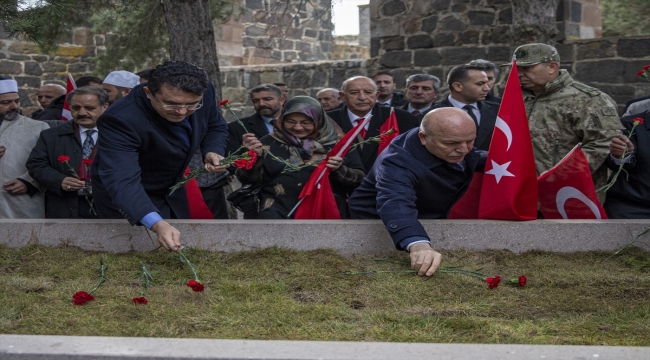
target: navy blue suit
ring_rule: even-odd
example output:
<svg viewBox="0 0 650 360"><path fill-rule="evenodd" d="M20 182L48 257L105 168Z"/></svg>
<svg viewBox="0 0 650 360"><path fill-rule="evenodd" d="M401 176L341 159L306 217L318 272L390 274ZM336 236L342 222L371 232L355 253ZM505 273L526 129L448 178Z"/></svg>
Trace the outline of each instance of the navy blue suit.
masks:
<svg viewBox="0 0 650 360"><path fill-rule="evenodd" d="M446 218L452 206L467 190L480 159L480 153L475 149L465 156L465 170L461 169L458 165L449 163L433 155L422 145L418 136L419 129L415 128L394 139L389 146L377 159L371 170L362 183L354 192L348 201L352 218L363 219L382 219L394 242L397 249L402 250L408 246L401 241L413 237L430 238L418 219L442 219Z"/></svg>
<svg viewBox="0 0 650 360"><path fill-rule="evenodd" d="M189 209L184 188L178 190L171 196L169 188L182 178L183 172L196 152L200 148L203 158L210 151L224 156L228 136L227 125L216 104L214 88L211 83L203 96L203 106L187 118L191 130L189 134L189 147L179 134L179 125L166 120L158 114L145 94L142 85L134 87L129 95L114 104L98 118L98 126L99 131L98 151L93 164L92 173L93 189L96 209L100 218L119 218L124 217L134 226L142 217L152 212L157 212L164 218L189 218Z"/></svg>

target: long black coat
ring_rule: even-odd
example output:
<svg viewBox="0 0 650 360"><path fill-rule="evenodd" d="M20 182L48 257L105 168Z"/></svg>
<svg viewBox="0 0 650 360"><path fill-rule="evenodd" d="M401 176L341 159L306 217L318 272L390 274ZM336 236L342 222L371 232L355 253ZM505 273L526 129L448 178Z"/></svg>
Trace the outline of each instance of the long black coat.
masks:
<svg viewBox="0 0 650 360"><path fill-rule="evenodd" d="M477 101L481 116L480 125L477 130L477 137L473 146L480 150L488 151L491 141L500 104L486 101ZM445 107L453 107L453 106L446 96L444 99L437 102L433 105L432 110L435 109Z"/></svg>
<svg viewBox="0 0 650 360"><path fill-rule="evenodd" d="M375 104L372 110L372 115L367 132L366 138L374 137L380 135L380 128L389 116L391 108ZM366 173L370 171L377 157L378 149L378 143L372 142L364 144L360 151L361 160L365 169ZM419 121L411 114L405 111L395 108L395 114L397 119L400 135L413 128L419 127ZM340 109L338 109L327 112L327 115L335 121L342 129L346 133L352 129L353 125L348 114L348 108L345 106Z"/></svg>
<svg viewBox="0 0 650 360"><path fill-rule="evenodd" d="M634 143L635 152L630 163L626 163L623 168L629 173L621 172L616 182L606 193L604 208L609 218L616 219L650 219L650 111L645 111L642 115L645 122L635 128L634 133L630 139ZM632 128L632 120L640 114L623 117L621 121L626 129L626 135ZM610 170L617 171L619 166L608 156L605 163Z"/></svg>
<svg viewBox="0 0 650 360"><path fill-rule="evenodd" d="M69 121L62 125L42 131L36 144L31 153L26 166L30 174L45 190L45 218L79 218L78 205L79 197L77 191L66 191L61 188L62 181L66 177L75 177L67 165L58 161L58 156L65 155L70 157L69 164L77 171L83 156L81 142L73 121Z"/></svg>
<svg viewBox="0 0 650 360"><path fill-rule="evenodd" d="M189 218L189 209L185 189L181 188L170 195L170 187L180 180L193 155L200 149L203 157L210 151L224 156L227 140L227 125L216 104L214 88L211 83L203 96L203 106L187 118L191 127L190 146L185 145L181 139L175 135L172 128L173 124L159 115L145 94L142 85L138 85L125 97L111 106L98 119L99 136L97 153L92 168L92 178L96 209L100 218L125 218L133 225L138 223L141 218L150 213L157 212L164 218Z"/></svg>
<svg viewBox="0 0 650 360"><path fill-rule="evenodd" d="M315 166L305 167L298 171L282 173L286 165L266 155L261 161L257 161L251 170L238 169L236 174L243 184L263 184L271 180L260 192L261 196L260 209L258 219L286 219L288 214L297 204L300 193L315 169ZM330 183L342 218L348 218L347 198L361 182L365 174L358 152L353 149L345 156L341 167L334 172L330 172ZM275 139L270 134L260 139L263 145L270 147L269 151L274 155L283 159L289 159L290 153L286 145ZM325 148L329 151L334 145Z"/></svg>

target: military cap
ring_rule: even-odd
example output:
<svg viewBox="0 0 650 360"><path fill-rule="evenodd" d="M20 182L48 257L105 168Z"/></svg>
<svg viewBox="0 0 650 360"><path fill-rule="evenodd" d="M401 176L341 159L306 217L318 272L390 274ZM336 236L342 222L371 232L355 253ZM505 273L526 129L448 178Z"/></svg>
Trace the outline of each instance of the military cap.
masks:
<svg viewBox="0 0 650 360"><path fill-rule="evenodd" d="M549 45L541 43L533 43L520 46L514 52L518 66L532 66L541 63L560 62L560 58L556 49Z"/></svg>

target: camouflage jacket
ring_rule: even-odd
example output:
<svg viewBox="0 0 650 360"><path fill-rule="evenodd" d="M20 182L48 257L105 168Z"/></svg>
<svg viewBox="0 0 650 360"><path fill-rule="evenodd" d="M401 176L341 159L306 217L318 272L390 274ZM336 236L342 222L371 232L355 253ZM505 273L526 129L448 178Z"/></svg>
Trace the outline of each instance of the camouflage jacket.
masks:
<svg viewBox="0 0 650 360"><path fill-rule="evenodd" d="M607 171L604 162L609 153L609 145L612 139L620 134L623 127L618 117L617 106L613 99L606 94L597 89L573 80L566 70L562 69L558 78L546 85L544 92L536 96L530 90L522 89L529 125L538 175L554 166L576 145L582 141L582 149L588 159L594 183L597 189L606 183L607 177Z"/></svg>

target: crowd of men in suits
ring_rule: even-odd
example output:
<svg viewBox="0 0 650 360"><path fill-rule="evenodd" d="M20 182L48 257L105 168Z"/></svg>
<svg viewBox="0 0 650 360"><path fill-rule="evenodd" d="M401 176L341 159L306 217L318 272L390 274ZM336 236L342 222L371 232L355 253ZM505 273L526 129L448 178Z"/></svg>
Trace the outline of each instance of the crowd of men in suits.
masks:
<svg viewBox="0 0 650 360"><path fill-rule="evenodd" d="M170 156L188 157L191 168L203 167L210 152L207 166L220 167L218 158L242 147L242 136L248 133L260 138L272 132L290 92L285 83L261 84L250 89L248 94L255 110L252 115L226 125L217 106L205 99L214 97L212 85L196 80L200 84L189 97L166 91L165 82L174 80L150 78L155 71L148 70L137 74L124 71L113 72L104 79L89 76L77 79L78 89L70 94L59 84L46 84L38 90L38 100L43 109L31 114L31 119L21 116L17 88L7 76L0 79L0 113L3 125L0 129L0 161L5 163L1 174L5 191L0 192L0 218L68 218L127 217L131 223L143 223L147 216L163 211L162 218L188 217L165 203L181 200L165 194L166 189L153 186L140 193L124 191L135 184L127 182L149 174L156 178L167 171L179 172L165 167L165 161L154 160L161 155L149 153L152 169L129 168L127 158L102 170L104 175L93 178L90 171L102 171L98 164L122 147L135 149L144 146L122 129L134 126L130 121L120 122L129 117L129 112L141 112L141 118L148 122L159 116L172 124L153 130L185 151L181 155L169 153ZM426 115L436 109L453 108L462 110L474 124L476 131L473 145L479 153L488 151L501 100L494 93L494 84L499 78L499 67L488 61L479 59L454 67L447 75L448 95L441 98L441 79L426 73L408 75L403 93L399 91L391 71L380 70L368 77L358 76L346 80L341 89L325 88L318 92L317 99L329 117L346 133L370 115L370 120L362 131L362 136L367 138L379 135L382 123L394 112L401 134L420 127ZM572 81L571 88L591 99L604 99L595 116L602 119L595 124L609 129L606 136L599 137L599 162L592 171L617 167L623 160L626 169L642 168L645 132L640 127L634 139L621 134L630 117L619 123L612 100L600 91ZM528 53L537 57L523 66L527 72L522 79L522 89L531 89L533 102L549 94L537 90L567 77L559 68L559 57L553 47L539 46L520 50L523 60ZM233 177L229 172L206 173L198 179L203 197L216 218L229 218L224 190ZM191 124L192 119L202 117L217 117L215 124L205 121L211 132L229 135L211 139L193 139L201 122ZM359 148L365 173L370 173L377 159L377 143L367 143ZM141 201L144 192L158 194L161 198L133 213L123 212L128 203ZM648 194L647 181L638 180L640 184L620 187L620 196L629 197L630 192L643 199ZM20 138L22 153L18 158L8 145ZM534 75L529 69L550 64L546 73ZM61 121L67 99L72 121ZM180 66L184 70L200 79L199 69ZM33 208L16 201L19 195L27 197L26 203L38 203ZM120 177L119 185L105 184L105 178ZM102 117L111 121L104 121L107 131L97 126L97 120ZM626 159L619 159L621 145L628 150ZM614 217L625 217L628 212L618 209ZM142 163L145 154L136 152L135 158ZM646 216L645 211L637 211L631 216ZM170 109L181 111L175 119ZM60 160L61 154L70 158L65 162ZM115 111L104 112L118 103ZM187 115L195 112L198 116L188 119ZM8 162L16 168L10 174ZM159 88L151 91L157 80ZM98 152L104 142L106 150ZM186 83L178 79L179 87ZM95 166L82 166L94 162ZM92 184L92 194L87 184Z"/></svg>

